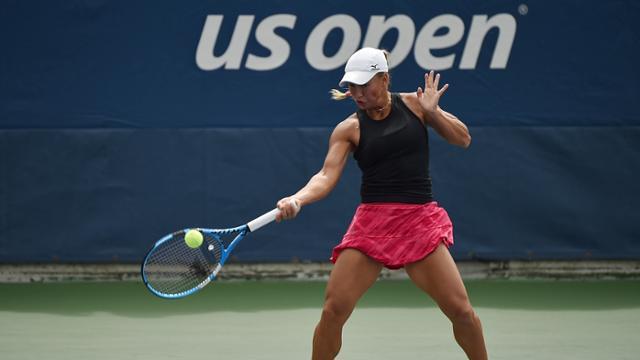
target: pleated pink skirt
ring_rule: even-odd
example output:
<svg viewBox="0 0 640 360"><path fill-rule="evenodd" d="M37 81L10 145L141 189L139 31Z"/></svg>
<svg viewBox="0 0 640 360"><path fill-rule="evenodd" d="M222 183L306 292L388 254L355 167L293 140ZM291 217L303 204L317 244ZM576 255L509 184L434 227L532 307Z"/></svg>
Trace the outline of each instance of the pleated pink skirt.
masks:
<svg viewBox="0 0 640 360"><path fill-rule="evenodd" d="M342 250L349 248L356 249L390 269L402 268L407 264L421 260L437 249L441 243L449 247L453 244L453 229L451 221L445 209L438 206L437 202L430 202L425 204L377 203L360 204L357 209L350 225L340 244L333 249L331 261L335 263Z"/></svg>

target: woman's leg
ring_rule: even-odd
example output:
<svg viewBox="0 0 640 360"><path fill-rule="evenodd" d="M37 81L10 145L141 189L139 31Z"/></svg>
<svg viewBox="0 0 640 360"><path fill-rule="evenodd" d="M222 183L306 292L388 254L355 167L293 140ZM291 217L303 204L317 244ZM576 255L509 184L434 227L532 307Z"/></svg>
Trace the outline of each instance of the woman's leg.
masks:
<svg viewBox="0 0 640 360"><path fill-rule="evenodd" d="M422 260L405 266L408 275L415 284L433 298L444 313L452 322L455 339L462 348L470 360L487 359L487 353L484 341L480 319L473 310L457 267L446 246L440 245L434 252Z"/></svg>
<svg viewBox="0 0 640 360"><path fill-rule="evenodd" d="M316 326L313 341L312 360L334 359L337 355L341 346L342 328L352 312L358 300L377 279L382 268L381 264L376 262L359 251L354 249L345 249L340 254L331 273L326 289L325 300L320 321Z"/></svg>

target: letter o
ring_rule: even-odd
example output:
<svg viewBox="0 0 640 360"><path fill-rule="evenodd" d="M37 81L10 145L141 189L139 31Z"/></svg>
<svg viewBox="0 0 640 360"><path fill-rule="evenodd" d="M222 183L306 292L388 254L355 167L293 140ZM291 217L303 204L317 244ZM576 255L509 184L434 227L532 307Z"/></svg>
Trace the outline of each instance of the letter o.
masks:
<svg viewBox="0 0 640 360"><path fill-rule="evenodd" d="M348 59L358 48L361 37L361 29L359 23L351 16L344 14L338 14L327 18L319 23L312 31L308 38L305 48L305 54L308 62L314 69L327 71L338 68L344 64ZM336 54L330 57L326 56L323 50L328 34L335 28L341 29L343 33L343 40L341 45Z"/></svg>

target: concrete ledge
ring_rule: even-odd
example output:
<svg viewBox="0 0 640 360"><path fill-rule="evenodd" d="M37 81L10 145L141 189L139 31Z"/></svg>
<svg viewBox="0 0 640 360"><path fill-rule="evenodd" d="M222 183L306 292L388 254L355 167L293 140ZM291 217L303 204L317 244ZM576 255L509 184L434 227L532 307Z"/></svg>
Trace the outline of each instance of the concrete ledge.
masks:
<svg viewBox="0 0 640 360"><path fill-rule="evenodd" d="M616 279L620 278L629 279L640 279L640 261L632 261L519 261L497 262L487 263L488 267L486 273L487 277L492 278L553 278L560 279L564 278L577 279Z"/></svg>
<svg viewBox="0 0 640 360"><path fill-rule="evenodd" d="M640 279L640 260L636 261L516 261L494 262L457 262L458 267L464 279L625 279ZM138 264L0 264L0 283L56 282L65 281L139 281L140 277ZM220 280L266 280L270 279L293 280L311 280L326 281L332 268L331 263L278 263L238 264L233 263L225 265L220 275ZM403 270L393 271L384 268L380 276L381 279L408 279L406 274Z"/></svg>

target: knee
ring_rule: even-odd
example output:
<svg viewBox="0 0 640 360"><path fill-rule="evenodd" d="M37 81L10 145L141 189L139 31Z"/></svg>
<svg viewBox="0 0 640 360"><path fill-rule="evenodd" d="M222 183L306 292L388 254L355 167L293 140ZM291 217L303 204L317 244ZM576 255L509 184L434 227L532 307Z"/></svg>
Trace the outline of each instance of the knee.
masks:
<svg viewBox="0 0 640 360"><path fill-rule="evenodd" d="M455 324L459 324L463 325L470 324L476 324L479 322L479 318L469 303L467 302L454 306L444 311L447 317Z"/></svg>
<svg viewBox="0 0 640 360"><path fill-rule="evenodd" d="M322 316L325 320L336 323L344 323L348 318L353 310L353 306L344 301L341 301L338 299L327 298L325 301L322 312Z"/></svg>

